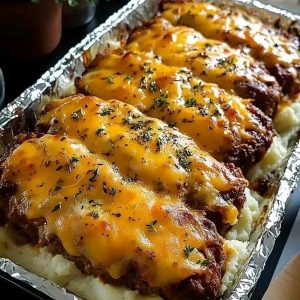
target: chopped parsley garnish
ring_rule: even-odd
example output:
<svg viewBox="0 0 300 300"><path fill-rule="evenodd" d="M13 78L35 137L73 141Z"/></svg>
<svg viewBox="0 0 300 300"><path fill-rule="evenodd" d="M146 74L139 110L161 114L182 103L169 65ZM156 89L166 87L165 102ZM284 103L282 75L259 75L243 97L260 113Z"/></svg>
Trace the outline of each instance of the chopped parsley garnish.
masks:
<svg viewBox="0 0 300 300"><path fill-rule="evenodd" d="M202 260L198 260L197 263L198 264L202 266L206 266L205 267L209 265L210 263L211 262L207 259L203 259L205 260L200 261Z"/></svg>
<svg viewBox="0 0 300 300"><path fill-rule="evenodd" d="M102 204L92 199L90 201L89 199L89 204L93 207L98 207L102 205Z"/></svg>
<svg viewBox="0 0 300 300"><path fill-rule="evenodd" d="M146 74L150 75L154 73L154 69L151 69L151 63L149 62L145 62L144 65L144 70Z"/></svg>
<svg viewBox="0 0 300 300"><path fill-rule="evenodd" d="M109 115L114 112L114 109L109 107L106 107L102 109L100 113L97 114L101 114L99 115L103 116Z"/></svg>
<svg viewBox="0 0 300 300"><path fill-rule="evenodd" d="M90 212L89 215L95 219L99 218L99 213L94 211Z"/></svg>
<svg viewBox="0 0 300 300"><path fill-rule="evenodd" d="M77 162L79 162L79 159L77 157L73 156L69 159L69 164L73 165Z"/></svg>
<svg viewBox="0 0 300 300"><path fill-rule="evenodd" d="M73 167L74 167L77 162L79 162L79 159L77 157L73 156L69 159L68 165L69 169L69 171L70 173Z"/></svg>
<svg viewBox="0 0 300 300"><path fill-rule="evenodd" d="M168 104L168 102L166 98L155 98L154 103L156 106L160 107L166 104Z"/></svg>
<svg viewBox="0 0 300 300"><path fill-rule="evenodd" d="M177 152L177 156L178 162L181 167L186 170L188 170L191 163L188 159L188 157L192 155L192 154L188 148L186 146L184 149Z"/></svg>
<svg viewBox="0 0 300 300"><path fill-rule="evenodd" d="M148 132L144 131L140 134L140 140L143 142L147 142L151 140L151 136Z"/></svg>
<svg viewBox="0 0 300 300"><path fill-rule="evenodd" d="M82 108L81 108L77 110L73 112L72 111L71 118L75 120L79 120L84 114L84 110L83 112Z"/></svg>
<svg viewBox="0 0 300 300"><path fill-rule="evenodd" d="M146 77L143 76L140 80L140 87L142 90L146 90L147 86L146 81Z"/></svg>
<svg viewBox="0 0 300 300"><path fill-rule="evenodd" d="M130 129L137 130L143 129L145 126L149 124L149 121L142 121L140 120L134 123L133 122L130 124L130 126L131 124Z"/></svg>
<svg viewBox="0 0 300 300"><path fill-rule="evenodd" d="M197 102L195 98L189 98L191 99L186 99L185 102L185 107L193 107L197 106Z"/></svg>
<svg viewBox="0 0 300 300"><path fill-rule="evenodd" d="M89 181L93 182L96 181L100 174L99 173L98 168L97 168L93 170L88 171L92 173L92 175L89 179Z"/></svg>
<svg viewBox="0 0 300 300"><path fill-rule="evenodd" d="M154 226L155 226L155 224L159 221L156 220L151 221L148 225L147 223L146 226L150 232L156 232L156 230Z"/></svg>
<svg viewBox="0 0 300 300"><path fill-rule="evenodd" d="M96 131L96 135L98 136L106 134L105 129L106 128L98 128Z"/></svg>
<svg viewBox="0 0 300 300"><path fill-rule="evenodd" d="M187 247L186 245L184 249L183 249L185 257L188 258L195 248L190 246L191 245L187 245Z"/></svg>
<svg viewBox="0 0 300 300"><path fill-rule="evenodd" d="M62 203L60 202L56 205L55 205L51 211L52 212L54 212L61 209L62 205Z"/></svg>
<svg viewBox="0 0 300 300"><path fill-rule="evenodd" d="M125 81L129 81L130 82L134 79L133 75L129 75L131 74L127 75L124 79Z"/></svg>
<svg viewBox="0 0 300 300"><path fill-rule="evenodd" d="M199 82L199 84L193 85L192 88L192 92L196 94L200 91L199 90L205 85L202 85L202 82Z"/></svg>
<svg viewBox="0 0 300 300"><path fill-rule="evenodd" d="M155 81L151 81L149 85L149 88L150 92L154 93L155 92L158 90L157 86Z"/></svg>
<svg viewBox="0 0 300 300"><path fill-rule="evenodd" d="M158 137L156 141L156 147L157 145L156 150L157 152L160 151L162 146L167 143L167 139L166 136L162 135L163 136Z"/></svg>
<svg viewBox="0 0 300 300"><path fill-rule="evenodd" d="M234 65L234 58L232 57L228 57L224 58L221 58L216 60L218 61L217 66L226 68L226 71L231 72L233 72L237 67L235 63Z"/></svg>
<svg viewBox="0 0 300 300"><path fill-rule="evenodd" d="M206 98L205 101L205 103L209 106L214 105L214 101L210 98Z"/></svg>
<svg viewBox="0 0 300 300"><path fill-rule="evenodd" d="M107 81L107 83L112 84L114 83L113 78L112 76L106 76L108 77L103 77L102 79Z"/></svg>
<svg viewBox="0 0 300 300"><path fill-rule="evenodd" d="M154 105L158 106L159 107L160 107L166 104L170 104L169 103L167 100L168 96L168 92L166 91L161 90L160 92L160 96L154 99Z"/></svg>
<svg viewBox="0 0 300 300"><path fill-rule="evenodd" d="M213 116L217 117L222 115L221 112L217 106L213 113Z"/></svg>
<svg viewBox="0 0 300 300"><path fill-rule="evenodd" d="M204 105L199 105L198 109L198 113L203 116L207 116L208 115L208 111L207 107L203 106Z"/></svg>

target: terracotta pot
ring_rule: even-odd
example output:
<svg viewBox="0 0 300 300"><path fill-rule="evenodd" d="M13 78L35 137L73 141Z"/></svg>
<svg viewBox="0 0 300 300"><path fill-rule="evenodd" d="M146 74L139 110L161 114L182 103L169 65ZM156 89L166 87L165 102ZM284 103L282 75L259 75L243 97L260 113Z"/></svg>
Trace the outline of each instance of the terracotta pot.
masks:
<svg viewBox="0 0 300 300"><path fill-rule="evenodd" d="M39 58L48 54L56 48L61 38L62 25L61 21L62 17L62 7L55 2L55 0L41 0L39 4L34 4L29 1L15 1L8 3L0 3L0 51L7 55L14 56L17 58Z"/></svg>
<svg viewBox="0 0 300 300"><path fill-rule="evenodd" d="M72 28L80 26L86 24L92 20L95 15L96 11L96 6L88 3L86 0L79 0L78 5L73 7L68 5L64 3L63 6L63 26L67 28Z"/></svg>

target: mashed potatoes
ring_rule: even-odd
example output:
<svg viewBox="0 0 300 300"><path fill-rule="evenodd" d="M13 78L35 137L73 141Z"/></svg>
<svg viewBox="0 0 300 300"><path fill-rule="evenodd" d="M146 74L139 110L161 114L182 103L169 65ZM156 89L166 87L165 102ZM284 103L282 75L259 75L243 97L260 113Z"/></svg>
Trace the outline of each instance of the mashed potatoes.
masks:
<svg viewBox="0 0 300 300"><path fill-rule="evenodd" d="M48 279L81 297L88 300L110 300L114 299L123 300L158 300L162 298L155 296L140 296L137 291L130 290L125 287L117 287L104 283L99 279L83 275L76 267L74 263L66 259L60 255L53 255L48 252L46 248L40 248L27 245L17 246L13 239L14 233L9 227L0 227L0 255L9 259L31 272ZM229 254L229 258L227 262L227 270L223 278L221 290L222 294L232 283L240 267L247 258L247 242L233 240L231 241L225 241L226 247Z"/></svg>
<svg viewBox="0 0 300 300"><path fill-rule="evenodd" d="M88 300L110 300L114 299L127 300L157 300L162 298L155 296L140 296L137 291L132 291L124 287L117 287L104 283L97 278L83 275L76 267L74 263L66 259L60 255L53 255L48 252L46 248L40 248L27 245L17 246L13 239L14 232L9 227L0 227L0 256L8 258L29 271L43 277L48 279L74 293Z"/></svg>

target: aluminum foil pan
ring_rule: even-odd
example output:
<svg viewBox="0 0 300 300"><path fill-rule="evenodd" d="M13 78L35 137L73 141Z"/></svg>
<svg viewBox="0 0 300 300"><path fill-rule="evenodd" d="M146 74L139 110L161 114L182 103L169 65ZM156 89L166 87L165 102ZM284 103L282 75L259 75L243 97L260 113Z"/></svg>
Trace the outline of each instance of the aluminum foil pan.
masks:
<svg viewBox="0 0 300 300"><path fill-rule="evenodd" d="M126 38L128 31L155 15L158 11L161 0L132 0L125 6L92 32L76 46L69 51L55 66L47 71L34 85L30 87L16 99L0 112L0 154L16 134L23 130L28 130L32 129L44 101L52 97L60 97L74 92L74 79L82 74L85 65L94 58L96 54L109 48L118 46L120 41ZM247 262L237 275L235 283L228 289L223 298L232 300L243 299L249 299L252 291L264 267L268 257L280 232L281 223L284 217L286 205L300 177L300 144L294 141L290 145L290 153L277 174L277 192L273 199L266 207L264 216L251 235L250 242L251 254ZM0 258L0 269L12 277L28 284L54 299L80 299L49 281L27 271L5 258ZM241 5L251 12L268 21L280 20L280 25L285 28L292 26L299 28L300 16L291 13L257 1L249 0L217 0L213 2L231 5Z"/></svg>

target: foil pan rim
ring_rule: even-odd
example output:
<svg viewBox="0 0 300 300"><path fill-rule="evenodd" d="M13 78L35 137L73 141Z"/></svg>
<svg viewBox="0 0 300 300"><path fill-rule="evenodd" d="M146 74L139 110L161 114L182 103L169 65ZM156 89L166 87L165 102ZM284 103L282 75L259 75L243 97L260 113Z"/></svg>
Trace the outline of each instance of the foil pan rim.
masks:
<svg viewBox="0 0 300 300"><path fill-rule="evenodd" d="M264 228L260 233L259 237L255 243L250 259L237 283L226 298L231 300L244 299L249 299L254 286L257 282L271 252L276 240L280 233L281 223L285 214L286 204L290 197L300 177L300 142L298 142L294 148L289 158L280 181L279 189L264 224ZM102 24L89 33L83 40L73 47L51 68L43 74L37 82L28 88L18 97L4 108L0 113L0 134L4 132L5 125L18 116L20 108L24 109L35 100L40 98L47 89L52 87L52 83L54 83L74 60L79 58L85 50L87 50L103 35L111 30L121 22L127 18L129 14L145 3L151 0L132 0L112 15ZM10 260L5 258L0 258L0 268L13 277L22 281L41 291L52 298L61 299L80 299L80 298L68 292L63 288L59 287L49 280L43 278L25 270ZM266 12L285 17L292 21L300 21L300 16L277 7L268 4L264 4L256 0L227 0L226 2L240 5L244 4L250 7L257 8Z"/></svg>

